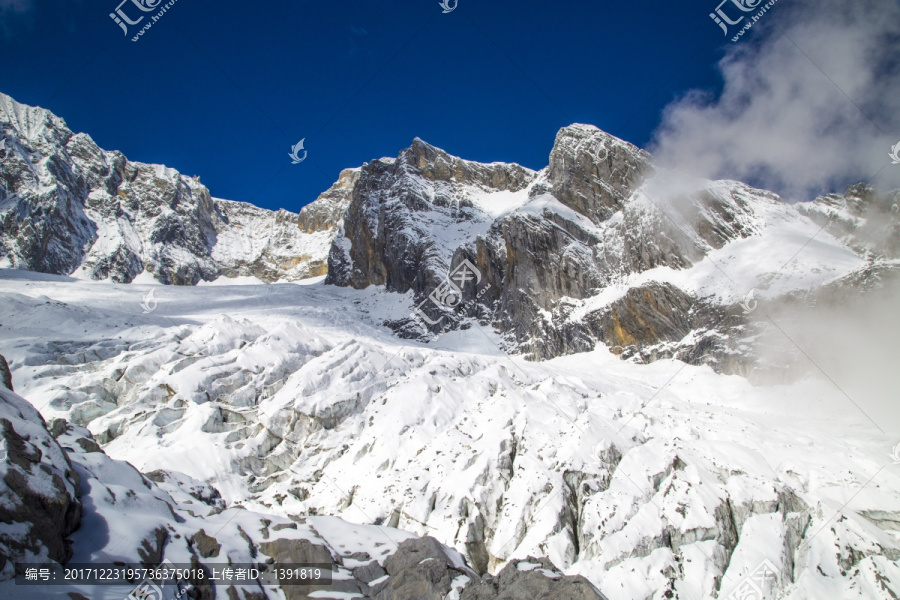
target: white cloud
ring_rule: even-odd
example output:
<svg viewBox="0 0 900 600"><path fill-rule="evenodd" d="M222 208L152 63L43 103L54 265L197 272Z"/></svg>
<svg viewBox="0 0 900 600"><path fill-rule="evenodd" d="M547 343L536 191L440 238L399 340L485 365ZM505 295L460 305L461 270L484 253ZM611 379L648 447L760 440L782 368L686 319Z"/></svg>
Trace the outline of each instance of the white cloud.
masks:
<svg viewBox="0 0 900 600"><path fill-rule="evenodd" d="M751 31L758 39L731 44L719 66L724 82L723 92L717 99L696 90L668 106L650 147L661 163L708 177L739 179L774 190L793 200L807 199L821 191L841 191L845 184L866 181L881 170L873 184L883 188L900 187L900 166L891 165L888 153L900 138L900 6L893 0L821 1L799 0L795 5L776 4Z"/></svg>

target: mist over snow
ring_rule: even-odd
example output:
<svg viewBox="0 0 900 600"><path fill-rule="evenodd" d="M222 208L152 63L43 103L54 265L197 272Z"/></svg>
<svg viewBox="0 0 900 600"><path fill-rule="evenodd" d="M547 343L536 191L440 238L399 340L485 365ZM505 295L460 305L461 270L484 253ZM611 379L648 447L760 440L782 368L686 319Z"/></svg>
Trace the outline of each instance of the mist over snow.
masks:
<svg viewBox="0 0 900 600"><path fill-rule="evenodd" d="M900 168L892 166L888 154L900 138L900 4L891 0L865 0L857 2L804 0L776 4L736 45L725 39L726 53L719 65L725 88L717 99L702 90L692 90L668 106L649 148L662 164L712 178L736 179L777 192L790 201L812 200L819 193L842 191L849 184L869 181L881 190L900 187Z"/></svg>
<svg viewBox="0 0 900 600"><path fill-rule="evenodd" d="M837 302L823 294L811 295L803 302L777 307L763 306L758 319L766 325L766 332L759 338L757 346L764 361L771 363L791 361L794 366L791 378L819 380L844 395L847 420L863 419L893 437L900 436L900 404L897 400L897 391L900 387L900 373L897 369L896 343L900 335L900 316L895 309L900 303L900 285L894 282L877 291L864 296L854 296ZM782 380L765 376L754 380L763 389L782 384ZM820 399L815 392L808 396L794 398L794 402L815 406Z"/></svg>

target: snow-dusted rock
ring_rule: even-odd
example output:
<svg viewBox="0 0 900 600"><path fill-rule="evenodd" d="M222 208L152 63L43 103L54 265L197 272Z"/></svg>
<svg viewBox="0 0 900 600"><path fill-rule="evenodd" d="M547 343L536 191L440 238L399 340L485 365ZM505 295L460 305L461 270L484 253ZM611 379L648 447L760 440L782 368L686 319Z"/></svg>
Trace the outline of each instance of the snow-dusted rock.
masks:
<svg viewBox="0 0 900 600"><path fill-rule="evenodd" d="M849 186L844 195L832 194L821 197L810 203L798 206L799 210L857 251L873 259L900 259L900 189L889 193L882 193L865 184Z"/></svg>
<svg viewBox="0 0 900 600"><path fill-rule="evenodd" d="M564 598L570 600L608 600L583 576L567 576L559 571L551 562L544 558L528 557L524 560L510 561L496 577L488 576L464 588L460 596L460 600L516 600L520 599L553 600Z"/></svg>
<svg viewBox="0 0 900 600"><path fill-rule="evenodd" d="M479 322L497 328L507 349L537 360L592 350L599 342L634 360L649 361L672 356L729 372L749 372L757 358L737 350L755 333L739 303L753 290L771 302L855 274L864 276L865 260L855 247L821 231L817 222L771 193L736 182L698 180L654 167L651 155L590 125L573 125L560 130L550 154L548 167L537 174L511 164L478 165L452 156L417 139L395 159L376 160L363 167L343 223L330 251L327 283L360 289L373 285L398 293L413 292L408 314L394 314L385 322L401 336L429 340L442 333ZM442 306L428 299L465 260L478 269L476 280ZM796 252L814 237L818 245L801 255Z"/></svg>
<svg viewBox="0 0 900 600"><path fill-rule="evenodd" d="M254 277L263 281L302 279L325 274L326 257L357 172L346 170L332 189L298 214L267 211L245 203L214 199L196 177L187 177L168 167L129 162L121 153L101 150L88 135L71 133L63 120L43 109L22 105L0 93L0 266L127 283L145 271L160 283L186 285L228 277Z"/></svg>
<svg viewBox="0 0 900 600"><path fill-rule="evenodd" d="M0 385L1 385L11 391L14 391L11 372L8 363L4 357L0 354Z"/></svg>
<svg viewBox="0 0 900 600"><path fill-rule="evenodd" d="M66 538L81 525L82 506L76 497L79 478L65 454L47 430L44 422L39 414L28 402L4 387L0 386L0 487L0 580L8 579L14 575L14 563L48 560L64 562L72 556L71 543Z"/></svg>

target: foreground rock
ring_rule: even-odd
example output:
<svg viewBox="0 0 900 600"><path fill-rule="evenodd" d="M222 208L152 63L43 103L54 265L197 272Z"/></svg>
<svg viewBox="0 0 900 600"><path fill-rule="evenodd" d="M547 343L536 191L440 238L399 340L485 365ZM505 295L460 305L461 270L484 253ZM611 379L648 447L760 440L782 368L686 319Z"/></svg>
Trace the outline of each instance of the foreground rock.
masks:
<svg viewBox="0 0 900 600"><path fill-rule="evenodd" d="M516 560L511 562L495 577L486 577L466 587L460 595L460 600L554 600L564 598L568 600L607 600L585 577L578 576L574 577L562 575L549 560L530 557L525 560Z"/></svg>
<svg viewBox="0 0 900 600"><path fill-rule="evenodd" d="M402 542L396 552L385 561L384 566L388 574L387 579L372 590L371 597L375 600L445 600L451 594L461 600L552 600L564 598L572 600L607 600L586 578L564 576L548 559L512 560L496 577L488 575L480 577L454 552L450 551L429 536Z"/></svg>
<svg viewBox="0 0 900 600"><path fill-rule="evenodd" d="M0 580L13 576L13 562L38 562L48 559L65 563L72 555L71 541L67 538L81 525L82 506L77 497L79 478L64 452L51 436L39 414L24 400L4 388L0 388L0 518Z"/></svg>

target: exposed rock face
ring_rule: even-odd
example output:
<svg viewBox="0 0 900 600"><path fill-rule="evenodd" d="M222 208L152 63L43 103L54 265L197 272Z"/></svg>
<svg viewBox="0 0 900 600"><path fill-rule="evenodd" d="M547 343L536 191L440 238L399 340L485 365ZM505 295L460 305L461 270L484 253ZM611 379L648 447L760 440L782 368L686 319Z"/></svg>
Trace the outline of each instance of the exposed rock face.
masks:
<svg viewBox="0 0 900 600"><path fill-rule="evenodd" d="M271 557L279 564L332 564L337 560L340 565L341 557L335 557L326 545L314 543L306 539L279 539L274 541L260 543L261 552ZM354 575L345 579L334 578L331 585L311 585L297 586L287 585L283 587L287 600L305 600L311 597L317 597L313 593L327 590L351 596L358 596L364 594L368 597L368 581L359 579Z"/></svg>
<svg viewBox="0 0 900 600"><path fill-rule="evenodd" d="M811 203L800 205L801 212L826 229L835 236L871 259L900 259L900 189L889 193L880 193L870 186L863 184L853 185L849 186L843 195L831 194L818 198Z"/></svg>
<svg viewBox="0 0 900 600"><path fill-rule="evenodd" d="M775 195L734 182L688 181L672 174L658 173L647 153L586 124L562 128L550 153L549 167L537 174L508 164L479 165L455 158L419 140L395 159L382 159L363 166L342 227L330 250L328 283L359 288L375 285L400 293L412 292L420 317L396 318L386 323L402 336L427 338L472 319L499 329L510 349L537 360L594 349L597 343L607 344L624 356L644 361L671 355L738 373L750 367L733 350L747 324L740 311L729 310L750 288L729 290L730 301L720 290L704 291L663 280L627 289L626 282L652 270L688 271L726 245L765 234L770 221L782 219L801 229L813 225ZM428 299L464 260L478 268L478 286L461 289L461 302L452 296L449 309ZM619 298L603 291L615 287L623 288Z"/></svg>
<svg viewBox="0 0 900 600"><path fill-rule="evenodd" d="M473 205L472 197L480 193L502 191L516 192L524 189L534 177L534 173L520 166L497 163L488 165L464 161L416 139L411 147L400 154L397 159L381 159L364 165L351 197L339 239L334 244L329 255L329 273L325 283L363 288L372 285L384 285L390 291L406 292L411 289L419 293L444 278L449 265L447 251L455 249L444 240L435 239L432 226L446 218L456 223L456 229L462 230L483 220L483 214Z"/></svg>
<svg viewBox="0 0 900 600"><path fill-rule="evenodd" d="M512 560L496 577L488 575L479 578L460 558L430 537L407 540L400 544L396 552L383 563L389 576L386 581L373 589L371 597L375 600L444 600L450 594L462 600L555 600L561 598L576 600L606 600L604 596L584 578L564 576L548 559Z"/></svg>
<svg viewBox="0 0 900 600"><path fill-rule="evenodd" d="M623 208L627 200L652 170L650 155L634 146L589 126L574 125L563 129L558 133L549 161L547 176L550 183L550 193L566 206L580 214L587 216L596 225L606 221Z"/></svg>
<svg viewBox="0 0 900 600"><path fill-rule="evenodd" d="M0 385L10 390L10 391L14 391L11 372L8 363L4 357L0 354Z"/></svg>
<svg viewBox="0 0 900 600"><path fill-rule="evenodd" d="M3 443L0 455L0 580L13 576L13 563L51 559L62 563L72 556L71 542L67 538L81 525L82 507L76 497L79 478L64 452L47 430L43 420L30 404L4 388L0 388L0 434Z"/></svg>
<svg viewBox="0 0 900 600"><path fill-rule="evenodd" d="M199 530L190 540L202 558L218 557L222 546L215 538L207 534L204 529Z"/></svg>
<svg viewBox="0 0 900 600"><path fill-rule="evenodd" d="M0 266L128 283L145 270L162 284L191 285L223 276L254 276L264 281L300 279L324 274L326 253L348 199L356 171L345 171L335 186L300 214L267 211L244 203L213 199L197 177L191 178L163 166L130 162L120 153L101 150L88 135L71 133L63 120L43 109L24 106L0 93Z"/></svg>
<svg viewBox="0 0 900 600"><path fill-rule="evenodd" d="M618 352L629 346L643 347L661 342L675 342L681 340L694 328L690 318L693 299L675 286L655 283L628 290L624 297L616 301L606 310L599 314L591 313L587 319L594 334Z"/></svg>
<svg viewBox="0 0 900 600"><path fill-rule="evenodd" d="M487 577L466 587L460 595L460 600L516 600L520 599L539 600L554 600L563 598L571 600L607 600L601 593L583 577L579 576L574 577L562 575L549 560L529 557L525 560L510 561L496 577Z"/></svg>
<svg viewBox="0 0 900 600"><path fill-rule="evenodd" d="M384 566L390 577L386 582L373 591L373 599L378 600L409 600L421 598L423 600L443 600L451 590L455 579L460 576L467 577L470 573L463 564L454 565L440 544L433 537L403 541L395 553L386 560Z"/></svg>
<svg viewBox="0 0 900 600"><path fill-rule="evenodd" d="M274 541L260 543L260 549L263 553L276 559L276 562L287 563L324 563L331 562L332 558L330 553L326 547L312 543L306 539L296 540L279 539Z"/></svg>
<svg viewBox="0 0 900 600"><path fill-rule="evenodd" d="M354 187L359 178L361 170L357 168L351 168L341 172L337 181L331 188L320 195L316 201L303 207L299 214L298 224L303 232L310 234L327 231L334 233L342 222Z"/></svg>

